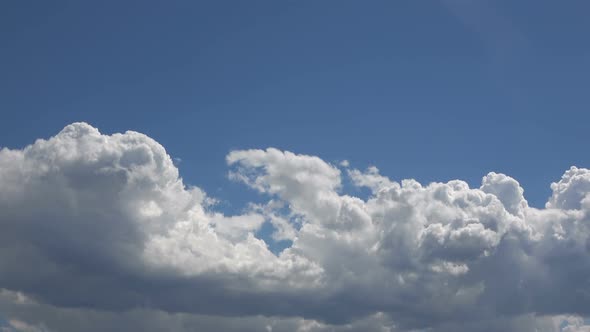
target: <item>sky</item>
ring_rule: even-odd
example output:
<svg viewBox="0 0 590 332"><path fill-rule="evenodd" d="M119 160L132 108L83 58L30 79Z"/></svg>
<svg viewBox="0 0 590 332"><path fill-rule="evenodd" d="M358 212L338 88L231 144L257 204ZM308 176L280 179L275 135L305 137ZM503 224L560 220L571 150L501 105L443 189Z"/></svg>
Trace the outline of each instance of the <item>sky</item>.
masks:
<svg viewBox="0 0 590 332"><path fill-rule="evenodd" d="M5 244L0 264L0 331L54 331L138 329L167 330L250 330L469 331L588 331L590 276L590 195L590 156L587 152L590 94L589 2L585 1L330 1L222 1L5 1L0 6L0 149L0 223Z"/></svg>

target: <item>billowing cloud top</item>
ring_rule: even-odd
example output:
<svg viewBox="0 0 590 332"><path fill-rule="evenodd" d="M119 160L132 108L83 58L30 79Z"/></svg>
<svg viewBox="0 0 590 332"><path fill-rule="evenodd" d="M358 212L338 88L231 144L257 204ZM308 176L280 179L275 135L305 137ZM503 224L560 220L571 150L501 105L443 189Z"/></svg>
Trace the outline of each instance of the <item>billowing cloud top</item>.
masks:
<svg viewBox="0 0 590 332"><path fill-rule="evenodd" d="M483 177L481 188L471 188L461 180L423 185L413 180L391 181L372 166L365 171L350 169L347 162L336 166L315 157L275 149L231 151L227 156L230 179L239 181L268 197L267 204L250 204L241 215L228 216L216 210L215 201L198 188L186 186L164 148L148 136L135 132L105 135L86 123L73 123L48 140L39 140L22 150L0 149L0 289L0 310L10 315L6 328L27 328L75 330L75 326L50 318L61 315L94 317L94 326L104 328L105 321L117 321L118 326L135 326L141 314L161 323L149 325L153 328L229 330L239 325L242 330L391 330L427 329L434 331L585 331L589 328L577 317L590 315L590 170L573 167L551 186L553 193L543 210L529 207L518 182L504 174L490 173ZM292 241L292 245L278 254L271 253L265 239L254 236L266 222L274 229L273 239ZM342 193L342 177L348 177L355 186L370 188L370 198L363 199ZM39 315L26 315L34 309Z"/></svg>

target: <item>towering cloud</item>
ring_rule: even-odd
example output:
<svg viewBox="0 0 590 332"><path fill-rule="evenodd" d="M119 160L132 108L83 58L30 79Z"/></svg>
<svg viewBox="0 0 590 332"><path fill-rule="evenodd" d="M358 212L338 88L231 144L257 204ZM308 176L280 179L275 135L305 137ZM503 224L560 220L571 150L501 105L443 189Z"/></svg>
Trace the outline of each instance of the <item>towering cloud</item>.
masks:
<svg viewBox="0 0 590 332"><path fill-rule="evenodd" d="M363 171L348 168L348 163L336 166L315 157L275 149L231 151L228 155L229 178L253 188L269 200L266 204L251 204L242 215L225 215L201 189L185 185L163 147L149 137L135 132L105 135L86 123L73 123L48 140L40 140L21 150L0 149L0 289L0 311L6 313L6 328L73 330L83 322L95 322L83 329L147 329L138 322L150 322L150 330L184 329L233 330L322 330L403 331L413 329L436 331L586 331L589 327L577 317L590 315L590 170L573 167L551 186L553 193L544 210L529 207L518 182L503 174L491 173L483 177L481 188L471 188L461 180L423 185L413 180L392 181L373 167ZM278 254L271 252L265 240L254 235L266 222L274 228L273 238L292 240L292 245ZM341 183L346 176L354 185L371 190L367 200L344 193ZM67 316L72 325L58 319Z"/></svg>

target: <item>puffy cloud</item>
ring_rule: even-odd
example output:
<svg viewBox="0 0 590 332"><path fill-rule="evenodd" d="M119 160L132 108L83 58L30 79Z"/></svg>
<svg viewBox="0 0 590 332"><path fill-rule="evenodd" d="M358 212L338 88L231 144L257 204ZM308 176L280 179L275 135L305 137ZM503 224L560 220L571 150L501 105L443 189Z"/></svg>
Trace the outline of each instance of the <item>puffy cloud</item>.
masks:
<svg viewBox="0 0 590 332"><path fill-rule="evenodd" d="M522 216L528 205L528 204L523 195L524 191L517 181L503 174L499 174L494 172L491 172L483 178L481 188L482 191L492 194L498 198L502 203L507 211L512 214Z"/></svg>
<svg viewBox="0 0 590 332"><path fill-rule="evenodd" d="M582 168L572 167L566 171L559 182L553 183L552 182L551 187L553 194L547 204L547 208L567 209L567 210L584 208L587 211L590 207L590 196L588 195L590 192L590 170Z"/></svg>
<svg viewBox="0 0 590 332"><path fill-rule="evenodd" d="M185 186L174 164L161 145L144 135L134 132L104 136L88 124L78 123L68 126L50 140L40 140L22 150L0 150L0 222L3 230L0 234L3 249L0 253L0 286L25 291L50 303L68 306L89 306L109 309L128 308L143 305L182 311L202 310L216 312L226 310L224 301L207 305L210 299L204 298L191 299L187 294L195 292L224 294L226 287L239 288L226 296L236 296L240 292L257 294L249 284L262 277L266 285L292 276L293 282L306 282L308 278L297 274L313 275L313 264L302 257L283 261L270 252L264 242L252 236L265 219L261 214L253 213L237 216L227 216L211 211L211 200L198 188ZM237 300L233 311L242 311ZM180 294L186 298L181 301L174 299Z"/></svg>
<svg viewBox="0 0 590 332"><path fill-rule="evenodd" d="M588 212L590 208L590 170L572 167L552 188L553 194L544 210L529 207L518 181L502 174L488 173L477 189L460 180L424 185L414 180L392 181L372 166L365 171L347 168L343 176L339 168L316 157L272 149L231 151L227 156L230 178L250 186L269 199L265 204L249 204L242 215L224 215L201 189L185 185L165 148L147 136L134 132L104 135L88 124L74 123L49 140L40 140L21 150L0 149L0 286L4 290L4 309L16 325L73 330L54 321L56 316L68 314L74 322L84 317L105 329L118 329L111 324L146 330L137 320L148 322L151 330L232 330L232 326L255 330L348 330L401 331L412 329L435 331L560 331L585 331L585 323L571 319L556 325L557 314L589 315L590 235ZM292 245L276 255L269 250L266 239L255 236L266 222L274 228L272 239L292 241ZM355 186L369 187L371 194L366 200L342 192L342 177L347 175ZM23 313L22 307L36 310L47 322Z"/></svg>

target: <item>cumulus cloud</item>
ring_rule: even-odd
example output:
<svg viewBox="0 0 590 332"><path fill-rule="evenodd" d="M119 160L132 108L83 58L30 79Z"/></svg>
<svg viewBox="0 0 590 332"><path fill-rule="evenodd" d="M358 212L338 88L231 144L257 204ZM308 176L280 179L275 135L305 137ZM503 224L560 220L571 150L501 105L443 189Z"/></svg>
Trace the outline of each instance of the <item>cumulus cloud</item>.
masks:
<svg viewBox="0 0 590 332"><path fill-rule="evenodd" d="M227 156L230 178L252 188L268 199L267 203L249 204L240 215L225 215L203 190L184 184L173 161L160 144L138 132L105 135L86 123L73 123L48 140L41 139L24 149L0 149L0 283L2 304L11 325L72 330L54 318L67 312L74 321L87 317L98 326L127 326L131 329L143 329L135 320L150 322L151 330L177 329L232 330L231 326L270 330L457 331L584 331L588 328L578 317L590 315L590 217L590 170L573 167L551 186L553 193L544 210L529 207L520 184L505 174L487 173L477 189L460 180L425 185L411 179L396 182L381 174L375 166L363 171L348 168L349 164L333 165L317 157L272 149L231 151ZM273 254L264 238L255 236L266 222L273 228L273 240L290 240L292 246ZM371 195L364 199L342 192L343 177L349 177L353 185L370 189ZM26 316L24 307L39 314Z"/></svg>

